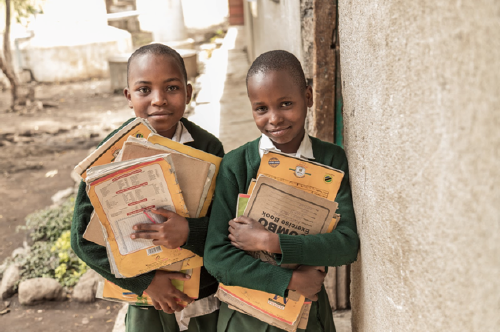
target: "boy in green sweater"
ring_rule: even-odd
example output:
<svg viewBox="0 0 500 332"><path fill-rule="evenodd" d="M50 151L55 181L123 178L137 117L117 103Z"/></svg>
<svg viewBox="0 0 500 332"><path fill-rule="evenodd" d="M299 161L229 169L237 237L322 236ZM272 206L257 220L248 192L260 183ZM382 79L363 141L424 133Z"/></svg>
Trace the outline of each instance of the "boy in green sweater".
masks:
<svg viewBox="0 0 500 332"><path fill-rule="evenodd" d="M188 275L157 270L132 278L118 279L111 272L105 248L84 239L83 235L89 222L93 208L86 193L86 184L82 181L76 200L71 233L71 245L76 254L92 268L104 277L121 287L140 295L145 291L151 298L155 307L143 307L129 306L126 321L126 331L141 331L156 332L165 331L174 332L180 330L174 312L188 328L189 332L208 331L216 331L219 301L213 296L217 288L217 281L203 268L201 272L199 300L194 301L172 285L171 279L188 280ZM174 50L164 44L150 44L140 48L133 53L128 62L127 74L128 86L124 91L129 107L133 109L137 117L145 118L160 135L203 151L222 157L224 153L222 145L216 137L183 117L186 105L191 101L192 86L187 83L187 75L182 57ZM131 234L131 238L146 238L153 239L155 244L173 248L181 247L192 251L198 255L203 257L208 221L208 217L198 218L184 218L173 212L160 209L156 213L166 216L167 220L164 224L146 225L142 224L134 226L136 233ZM191 303L186 311L181 312L184 308L178 303L179 299ZM113 135L118 129L106 138L103 142Z"/></svg>
<svg viewBox="0 0 500 332"><path fill-rule="evenodd" d="M322 286L325 275L325 266L338 266L351 263L356 260L359 244L349 182L349 176L346 156L342 148L307 135L304 128L307 110L313 103L311 86L306 86L305 77L299 61L292 54L285 51L271 51L261 55L254 61L247 75L247 89L253 112L255 123L262 133L261 137L230 152L223 159L218 176L215 197L209 225L204 258L207 270L220 282L229 286L240 286L279 295L285 297L287 290L295 290L313 301L306 331L335 331L331 310L326 292ZM333 233L302 236L270 233L257 221L244 217L234 219L238 193L246 193L252 179L256 177L261 158L265 151L273 149L296 156L309 159L341 170L345 172L336 200L339 205L338 212L342 217ZM240 312L229 309L226 303L222 303L219 316L218 331L252 332L277 331L281 330ZM272 265L248 255L245 251L263 251L276 254L278 266ZM297 270L283 269L280 264L301 264Z"/></svg>

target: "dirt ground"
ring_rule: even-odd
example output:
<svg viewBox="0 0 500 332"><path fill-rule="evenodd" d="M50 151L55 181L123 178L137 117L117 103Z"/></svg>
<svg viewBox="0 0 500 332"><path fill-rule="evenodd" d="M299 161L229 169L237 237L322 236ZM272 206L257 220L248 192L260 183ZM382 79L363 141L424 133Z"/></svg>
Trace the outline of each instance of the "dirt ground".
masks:
<svg viewBox="0 0 500 332"><path fill-rule="evenodd" d="M0 316L1 332L8 332L71 332L96 331L112 331L118 311L122 308L122 304L99 300L93 303L87 304L69 301L59 302L46 302L42 304L28 307L20 305L16 296L8 300L10 303L10 312Z"/></svg>
<svg viewBox="0 0 500 332"><path fill-rule="evenodd" d="M35 113L22 115L6 112L10 98L9 91L0 92L0 264L14 249L22 246L25 236L24 232L16 232L17 226L25 224L25 216L52 204L51 197L58 191L74 186L75 182L70 176L72 169L79 162L110 132L127 119L133 116L133 111L127 107L125 96L110 94L109 80L92 80L61 85L53 84L42 84L36 87L36 98L49 106ZM83 331L88 330L111 331L120 305L102 301L87 305L67 301L59 303L47 303L32 307L21 307L14 296L10 301L11 312L0 317L1 331ZM88 318L88 322L82 323L83 318Z"/></svg>

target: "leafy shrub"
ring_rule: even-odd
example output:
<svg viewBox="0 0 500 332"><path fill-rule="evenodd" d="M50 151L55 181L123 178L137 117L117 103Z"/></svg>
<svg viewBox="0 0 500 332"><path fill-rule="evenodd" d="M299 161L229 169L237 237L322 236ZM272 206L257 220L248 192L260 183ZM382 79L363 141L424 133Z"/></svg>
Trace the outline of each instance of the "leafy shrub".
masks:
<svg viewBox="0 0 500 332"><path fill-rule="evenodd" d="M74 207L74 197L69 197L60 207L52 208L48 208L32 213L26 217L26 226L20 226L18 229L27 230L32 242L43 241L55 242L61 235L65 231L70 230Z"/></svg>
<svg viewBox="0 0 500 332"><path fill-rule="evenodd" d="M28 215L26 219L26 225L18 228L26 231L33 242L29 252L25 255L19 255L13 258L8 258L9 262L18 264L21 268L21 281L33 278L42 277L48 277L57 279L63 286L70 287L74 286L78 281L82 274L86 272L87 268L86 264L78 258L71 248L70 241L70 232L72 217L74 209L74 197L71 197L60 206L55 208L47 208Z"/></svg>
<svg viewBox="0 0 500 332"><path fill-rule="evenodd" d="M71 248L70 241L70 231L65 231L52 247L51 250L52 253L57 253L59 265L54 269L55 278L59 280L59 282L65 286L72 286L76 284L81 276L87 271L87 265L77 257Z"/></svg>

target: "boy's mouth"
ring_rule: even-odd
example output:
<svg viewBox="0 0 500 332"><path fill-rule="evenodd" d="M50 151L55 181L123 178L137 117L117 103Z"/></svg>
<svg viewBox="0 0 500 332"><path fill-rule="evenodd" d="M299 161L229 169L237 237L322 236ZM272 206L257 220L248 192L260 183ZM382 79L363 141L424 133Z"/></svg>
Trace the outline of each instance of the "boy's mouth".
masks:
<svg viewBox="0 0 500 332"><path fill-rule="evenodd" d="M148 117L157 118L167 117L172 115L174 113L167 112L163 112L163 111L161 112L157 112L149 114L148 113Z"/></svg>
<svg viewBox="0 0 500 332"><path fill-rule="evenodd" d="M266 131L272 136L275 137L279 137L285 135L287 132L291 127L290 125L289 127L282 128L278 128L269 130Z"/></svg>

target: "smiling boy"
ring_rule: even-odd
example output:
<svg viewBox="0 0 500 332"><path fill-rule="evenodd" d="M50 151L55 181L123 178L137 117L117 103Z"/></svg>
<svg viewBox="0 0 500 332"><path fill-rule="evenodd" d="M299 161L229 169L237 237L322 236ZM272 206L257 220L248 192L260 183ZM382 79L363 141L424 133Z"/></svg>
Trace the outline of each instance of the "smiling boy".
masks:
<svg viewBox="0 0 500 332"><path fill-rule="evenodd" d="M218 176L215 197L207 237L205 253L205 264L209 272L225 285L246 287L285 297L288 290L294 290L313 301L306 330L311 332L326 331L335 332L331 310L326 292L322 285L325 276L324 267L345 265L355 261L359 245L351 194L346 156L342 148L307 135L304 128L307 110L313 103L312 90L306 83L300 63L291 53L284 51L271 51L261 55L254 61L247 75L247 89L255 123L263 135L227 154L223 159ZM326 234L300 236L270 233L257 221L244 217L234 219L238 194L247 192L251 180L256 177L263 154L269 150L275 150L311 160L342 170L345 174L336 198L341 219L335 230ZM255 318L231 309L223 303L220 310L218 332L283 331ZM276 265L266 263L247 254L246 251L267 251L276 255ZM280 264L298 264L302 266L295 270L282 268Z"/></svg>
<svg viewBox="0 0 500 332"><path fill-rule="evenodd" d="M160 135L172 139L179 123L184 113L186 105L191 100L192 92L192 85L187 83L180 67L179 60L171 56L155 56L147 53L142 55L132 55L128 65L128 73L127 75L128 87L124 89L124 94L128 101L129 107L133 109L137 117L146 118Z"/></svg>
<svg viewBox="0 0 500 332"><path fill-rule="evenodd" d="M164 44L150 44L137 49L129 59L127 69L128 86L123 91L130 107L134 110L136 116L147 119L158 134L194 148L222 157L224 153L222 145L218 139L203 129L183 117L186 105L191 101L192 87L187 81L187 75L182 57L174 50ZM182 311L183 307L177 301L182 300L189 303L194 301L173 286L171 280L178 279L184 280L190 277L180 273L175 273L157 270L132 278L118 279L111 273L106 248L85 240L83 235L89 222L93 208L86 193L86 184L82 182L76 199L72 227L72 247L76 254L91 267L104 277L123 288L140 295L145 291L151 298L155 307L146 308L130 306L126 318L126 331L179 331L179 327L173 313ZM150 225L144 224L134 226L136 233L131 234L131 238L144 238L153 239L155 244L173 248L181 247L192 251L200 256L204 256L204 245L207 231L208 217L198 218L185 218L171 211L159 209L153 213L163 214L168 220L161 224ZM218 302L213 295L217 288L217 281L202 267L199 299L190 305L189 314L177 315L179 319L183 318L188 326L187 331L216 331ZM103 142L113 135L118 129L106 138Z"/></svg>

